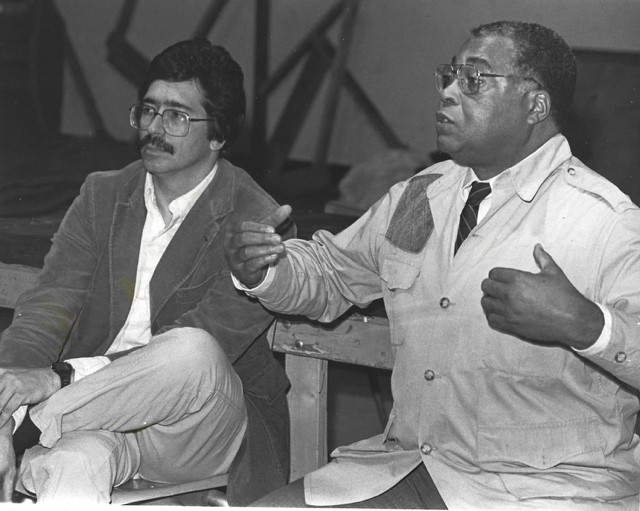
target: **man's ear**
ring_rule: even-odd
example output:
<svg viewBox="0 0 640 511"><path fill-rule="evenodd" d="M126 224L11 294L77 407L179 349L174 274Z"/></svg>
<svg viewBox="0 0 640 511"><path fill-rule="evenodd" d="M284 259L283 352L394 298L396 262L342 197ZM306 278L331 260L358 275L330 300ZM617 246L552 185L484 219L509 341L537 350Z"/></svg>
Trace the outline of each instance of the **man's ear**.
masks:
<svg viewBox="0 0 640 511"><path fill-rule="evenodd" d="M213 139L210 142L210 149L213 151L219 151L224 147L225 143L225 141L220 142L220 141Z"/></svg>
<svg viewBox="0 0 640 511"><path fill-rule="evenodd" d="M527 92L527 98L529 102L529 112L527 120L530 124L537 124L543 121L549 117L551 109L551 99L547 91L541 90L535 90Z"/></svg>

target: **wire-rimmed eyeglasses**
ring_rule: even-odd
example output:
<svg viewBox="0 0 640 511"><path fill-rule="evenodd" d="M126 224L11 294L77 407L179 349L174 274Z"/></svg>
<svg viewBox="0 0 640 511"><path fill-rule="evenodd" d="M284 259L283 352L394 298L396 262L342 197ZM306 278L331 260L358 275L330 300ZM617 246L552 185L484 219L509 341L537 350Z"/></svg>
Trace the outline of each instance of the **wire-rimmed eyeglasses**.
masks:
<svg viewBox="0 0 640 511"><path fill-rule="evenodd" d="M467 95L471 95L478 92L481 84L485 82L480 77L517 77L523 79L532 80L539 84L537 80L531 77L512 74L507 74L481 73L474 65L468 64L441 64L436 67L435 76L435 82L438 92L441 92L449 86L456 80L462 92Z"/></svg>
<svg viewBox="0 0 640 511"><path fill-rule="evenodd" d="M192 118L186 113L179 110L171 109L166 109L161 113L151 106L143 104L136 104L130 107L130 125L134 128L141 131L147 130L157 114L161 116L164 129L167 134L176 137L185 137L189 132L191 122L213 121L213 119L203 118Z"/></svg>

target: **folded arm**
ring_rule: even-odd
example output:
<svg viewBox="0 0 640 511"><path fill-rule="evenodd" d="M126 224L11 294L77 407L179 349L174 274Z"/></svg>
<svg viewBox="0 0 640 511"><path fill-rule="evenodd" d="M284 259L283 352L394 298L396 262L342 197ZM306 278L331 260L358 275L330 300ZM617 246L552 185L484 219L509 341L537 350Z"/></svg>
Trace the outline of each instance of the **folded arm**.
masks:
<svg viewBox="0 0 640 511"><path fill-rule="evenodd" d="M584 290L588 297L576 289L550 255L540 246L535 247L533 255L540 269L540 273L531 273L508 268L494 268L482 284L483 293L482 306L490 326L495 329L529 341L552 344L564 344L621 380L640 390L640 212L631 209L621 214L612 227L607 240L602 240L604 246L594 289ZM605 309L610 322L606 324L601 307Z"/></svg>

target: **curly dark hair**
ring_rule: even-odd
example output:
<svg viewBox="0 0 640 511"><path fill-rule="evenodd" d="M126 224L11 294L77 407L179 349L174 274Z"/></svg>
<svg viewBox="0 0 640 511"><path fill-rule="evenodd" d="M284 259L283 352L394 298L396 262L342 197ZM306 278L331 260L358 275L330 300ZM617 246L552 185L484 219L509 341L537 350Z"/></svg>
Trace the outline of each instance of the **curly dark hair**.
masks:
<svg viewBox="0 0 640 511"><path fill-rule="evenodd" d="M563 126L569 117L575 86L577 74L577 67L575 57L570 47L563 38L550 28L534 23L515 21L498 21L481 25L471 30L471 35L475 37L498 36L508 38L513 41L516 53L513 58L515 73L534 78L551 97L551 116L559 127Z"/></svg>
<svg viewBox="0 0 640 511"><path fill-rule="evenodd" d="M225 48L215 45L202 38L196 38L176 43L165 49L152 60L138 92L141 101L152 82L158 80L173 82L196 80L205 98L203 106L209 118L215 120L209 123L209 139L225 143L223 151L227 150L230 145L238 136L245 117L246 100L243 82L244 78L242 69Z"/></svg>

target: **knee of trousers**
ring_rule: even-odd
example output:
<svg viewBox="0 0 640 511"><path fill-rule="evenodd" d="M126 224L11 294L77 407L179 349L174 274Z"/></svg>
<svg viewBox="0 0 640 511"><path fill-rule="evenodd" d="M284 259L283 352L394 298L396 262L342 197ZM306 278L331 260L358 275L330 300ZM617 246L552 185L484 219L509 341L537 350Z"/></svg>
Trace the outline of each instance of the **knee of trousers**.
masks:
<svg viewBox="0 0 640 511"><path fill-rule="evenodd" d="M19 486L37 495L39 499L48 496L57 496L64 499L82 495L95 495L98 502L108 502L112 486L123 482L133 475L139 465L139 454L135 449L129 450L122 436L116 436L111 432L71 432L62 437L54 448L50 449L38 445L26 451L20 467L20 482Z"/></svg>
<svg viewBox="0 0 640 511"><path fill-rule="evenodd" d="M213 336L204 330L191 327L184 327L170 330L155 337L153 341L148 347L152 347L154 362L163 372L163 377L176 379L176 383L186 384L185 379L189 380L204 388L215 388L219 386L241 385L240 380L219 343Z"/></svg>

